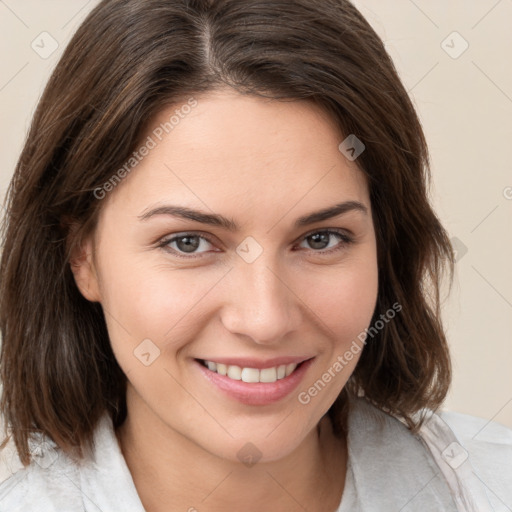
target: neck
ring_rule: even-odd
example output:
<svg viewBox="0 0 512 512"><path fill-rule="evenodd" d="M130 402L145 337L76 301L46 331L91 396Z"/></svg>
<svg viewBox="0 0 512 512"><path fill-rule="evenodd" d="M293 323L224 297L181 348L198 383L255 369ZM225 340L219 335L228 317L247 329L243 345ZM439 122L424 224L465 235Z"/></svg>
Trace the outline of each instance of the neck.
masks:
<svg viewBox="0 0 512 512"><path fill-rule="evenodd" d="M282 459L249 466L215 456L163 423L140 398L133 397L134 393L127 393L128 416L116 432L120 447L146 512L197 511L207 510L213 512L229 509L257 512L264 510L269 512L288 511L335 512L341 500L345 479L347 454L346 439L335 437L328 415L324 416L316 428L312 430L295 450Z"/></svg>

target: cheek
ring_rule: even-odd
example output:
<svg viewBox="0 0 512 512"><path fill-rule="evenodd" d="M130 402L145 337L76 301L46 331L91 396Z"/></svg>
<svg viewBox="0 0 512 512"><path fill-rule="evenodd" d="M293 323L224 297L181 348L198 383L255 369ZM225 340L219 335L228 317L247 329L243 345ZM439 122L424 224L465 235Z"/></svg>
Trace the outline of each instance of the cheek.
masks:
<svg viewBox="0 0 512 512"><path fill-rule="evenodd" d="M116 264L106 264L103 268L103 275L109 277L104 281L103 302L112 345L116 355L127 363L131 363L129 356L133 354L133 350L145 339L150 339L161 350L178 350L181 346L193 333L193 329L202 322L201 315L201 302L221 278L225 270L219 269L202 273L196 269L189 271L165 265L148 265L146 255L130 260L116 260Z"/></svg>
<svg viewBox="0 0 512 512"><path fill-rule="evenodd" d="M309 308L330 330L330 338L335 337L335 343L341 346L348 342L366 328L371 320L376 305L378 290L378 277L377 264L375 258L369 257L347 265L343 268L335 269L325 273L310 277L301 292Z"/></svg>
<svg viewBox="0 0 512 512"><path fill-rule="evenodd" d="M317 279L314 293L309 295L308 306L322 321L327 338L324 340L322 354L319 364L311 376L298 391L297 398L300 408L308 418L308 428L312 428L314 422L328 410L345 385L355 369L364 347L362 334L369 325L376 305L378 289L378 276L377 265L373 252L369 252L369 257L360 259L349 264L343 269Z"/></svg>

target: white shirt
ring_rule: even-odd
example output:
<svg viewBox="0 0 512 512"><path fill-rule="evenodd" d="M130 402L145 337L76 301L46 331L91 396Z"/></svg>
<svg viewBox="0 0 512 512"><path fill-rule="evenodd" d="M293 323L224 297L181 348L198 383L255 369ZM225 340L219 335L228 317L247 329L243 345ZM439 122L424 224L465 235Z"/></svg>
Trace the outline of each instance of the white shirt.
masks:
<svg viewBox="0 0 512 512"><path fill-rule="evenodd" d="M347 445L348 449L347 472L343 497L337 512L417 512L463 512L512 511L512 431L504 426L471 416L452 412L444 412L433 415L417 436L412 435L403 423L374 407L362 398L354 399L349 415ZM105 413L95 431L94 461L88 460L79 465L74 464L52 441L41 437L40 450L30 465L21 469L0 484L0 512L145 512L116 437L110 417ZM192 503L191 507L201 512L201 505Z"/></svg>

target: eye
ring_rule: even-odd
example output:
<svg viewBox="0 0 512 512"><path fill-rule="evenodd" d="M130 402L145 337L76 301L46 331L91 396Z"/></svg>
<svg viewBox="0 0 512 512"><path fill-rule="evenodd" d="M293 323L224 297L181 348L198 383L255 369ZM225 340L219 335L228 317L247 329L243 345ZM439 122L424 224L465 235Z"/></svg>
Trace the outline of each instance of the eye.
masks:
<svg viewBox="0 0 512 512"><path fill-rule="evenodd" d="M207 246L213 246L213 242L210 241L208 237L194 233L181 233L165 239L161 241L158 246L178 257L188 258L192 258L203 253L210 252ZM313 252L319 254L329 254L336 251L341 250L353 242L353 238L344 232L330 229L326 229L310 233L304 236L301 243L308 243ZM219 252L219 250L211 252Z"/></svg>
<svg viewBox="0 0 512 512"><path fill-rule="evenodd" d="M208 252L208 245L212 245L212 242L204 236L193 233L182 233L163 240L159 246L172 253L180 257L193 257L194 254ZM182 256L183 254L191 255L193 256ZM206 249L207 250L197 250L200 249Z"/></svg>
<svg viewBox="0 0 512 512"><path fill-rule="evenodd" d="M353 238L344 232L336 230L326 230L316 231L305 236L302 243L306 243L316 252L322 254L328 254L342 249L353 242ZM338 243L335 242L337 238Z"/></svg>

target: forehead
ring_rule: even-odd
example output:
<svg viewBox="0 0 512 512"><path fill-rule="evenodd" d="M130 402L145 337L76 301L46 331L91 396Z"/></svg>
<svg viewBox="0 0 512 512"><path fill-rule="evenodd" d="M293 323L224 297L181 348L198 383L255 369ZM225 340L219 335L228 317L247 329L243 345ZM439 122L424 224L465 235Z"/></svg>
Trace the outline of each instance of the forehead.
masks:
<svg viewBox="0 0 512 512"><path fill-rule="evenodd" d="M311 102L301 101L279 101L225 91L195 96L193 106L185 108L187 100L164 108L149 122L141 144L151 140L149 151L116 189L110 198L115 207L141 211L151 203L168 201L177 204L206 207L216 212L227 211L234 217L237 212L250 211L270 218L300 202L304 209L335 203L345 200L356 200L368 203L366 179L355 163L347 160L337 149L344 137L340 130L325 112Z"/></svg>

